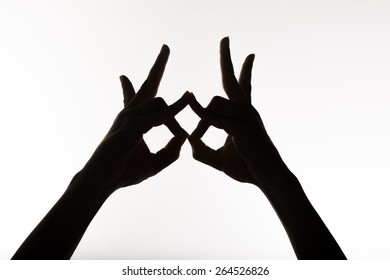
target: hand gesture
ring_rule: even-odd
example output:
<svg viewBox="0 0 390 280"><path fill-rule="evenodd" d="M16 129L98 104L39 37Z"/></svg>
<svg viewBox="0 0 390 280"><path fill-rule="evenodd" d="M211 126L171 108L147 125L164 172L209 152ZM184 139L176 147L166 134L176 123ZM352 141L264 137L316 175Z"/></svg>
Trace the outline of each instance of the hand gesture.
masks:
<svg viewBox="0 0 390 280"><path fill-rule="evenodd" d="M220 47L220 59L223 87L229 99L217 96L216 95L205 109L195 100L189 103L193 110L198 114L201 119L198 125L189 138L191 144L193 149L193 155L195 159L222 171L232 178L241 182L249 182L263 187L269 184L275 177L275 168L279 168L283 166L282 161L277 151L267 133L259 114L251 104L251 74L254 58L253 54L247 56L243 64L239 80L235 77L229 49L229 38L227 37L221 40ZM224 130L228 135L224 145L217 150L213 150L200 139L211 125Z"/></svg>
<svg viewBox="0 0 390 280"><path fill-rule="evenodd" d="M192 95L188 92L172 105L168 106L162 98L155 98L169 55L169 48L164 45L146 80L136 94L129 79L124 76L120 77L123 90L124 102L124 108L118 115L109 131L81 172L81 178L88 181L90 185L100 185L107 191L112 192L121 187L136 184L156 174L179 158L180 150L188 135L175 119L175 115L188 105ZM151 153L143 138L144 134L153 127L165 124L174 136L167 145L155 154Z"/></svg>

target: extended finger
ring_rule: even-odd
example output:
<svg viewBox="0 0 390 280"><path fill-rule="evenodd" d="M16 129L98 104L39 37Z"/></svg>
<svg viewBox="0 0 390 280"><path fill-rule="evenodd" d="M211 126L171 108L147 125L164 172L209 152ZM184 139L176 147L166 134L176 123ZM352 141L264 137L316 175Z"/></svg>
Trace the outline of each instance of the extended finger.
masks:
<svg viewBox="0 0 390 280"><path fill-rule="evenodd" d="M249 102L251 102L251 83L252 69L255 56L254 54L249 54L246 58L244 62L240 73L239 84L242 89L244 92Z"/></svg>
<svg viewBox="0 0 390 280"><path fill-rule="evenodd" d="M186 92L181 98L171 105L162 107L161 108L160 110L149 114L143 117L143 123L147 126L157 126L162 124L165 123L171 119L186 107L189 103L193 96L190 92Z"/></svg>
<svg viewBox="0 0 390 280"><path fill-rule="evenodd" d="M196 139L201 139L210 126L210 124L204 120L201 119L198 124L196 128L189 137L189 141L191 142L191 140Z"/></svg>
<svg viewBox="0 0 390 280"><path fill-rule="evenodd" d="M159 97L157 97L141 104L137 106L126 109L126 111L130 114L134 116L143 116L159 111L163 108L167 107L168 106L163 98Z"/></svg>
<svg viewBox="0 0 390 280"><path fill-rule="evenodd" d="M192 109L201 119L214 126L218 128L223 129L226 131L232 131L233 127L232 117L228 116L227 111L232 113L233 109L226 103L222 105L222 102L218 104L215 102L211 102L207 108L203 108L196 99L190 101L190 105Z"/></svg>
<svg viewBox="0 0 390 280"><path fill-rule="evenodd" d="M171 119L165 123L166 127L169 129L171 133L177 137L185 139L187 139L189 135L180 125L175 118L173 118Z"/></svg>
<svg viewBox="0 0 390 280"><path fill-rule="evenodd" d="M224 116L230 116L234 117L234 116L239 114L242 109L240 106L227 99L220 96L214 96L207 107L207 109Z"/></svg>
<svg viewBox="0 0 390 280"><path fill-rule="evenodd" d="M147 78L134 98L131 102L131 106L135 106L140 104L146 101L151 99L156 96L159 85L162 78L169 55L170 51L168 46L164 45L163 46L154 64L151 69Z"/></svg>
<svg viewBox="0 0 390 280"><path fill-rule="evenodd" d="M123 96L124 100L123 101L125 106L129 104L132 99L135 95L135 91L131 82L126 76L122 75L121 77L120 75L120 79L123 92Z"/></svg>
<svg viewBox="0 0 390 280"><path fill-rule="evenodd" d="M242 93L240 86L234 74L234 70L233 65L231 59L229 44L229 39L230 38L226 37L221 40L220 45L220 62L221 66L222 78L223 87L226 93L230 100L240 103L245 102L245 98Z"/></svg>

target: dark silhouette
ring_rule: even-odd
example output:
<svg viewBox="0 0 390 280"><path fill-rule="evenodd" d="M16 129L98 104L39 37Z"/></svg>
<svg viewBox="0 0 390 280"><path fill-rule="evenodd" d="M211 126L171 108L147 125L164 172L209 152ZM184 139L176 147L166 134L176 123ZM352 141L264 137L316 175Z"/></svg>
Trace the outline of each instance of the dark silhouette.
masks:
<svg viewBox="0 0 390 280"><path fill-rule="evenodd" d="M130 81L124 76L120 77L123 89L124 103L124 108L118 115L109 131L90 159L79 173L75 175L66 191L54 206L27 238L14 255L12 259L69 259L72 255L92 219L109 196L119 188L136 184L154 175L178 159L181 147L189 135L177 122L173 117L187 106L192 95L187 92L176 102L169 107L162 98L155 98L169 55L169 48L164 45L144 84L136 94ZM174 136L165 147L155 154L151 153L143 139L143 135L153 127L165 124L174 135Z"/></svg>
<svg viewBox="0 0 390 280"><path fill-rule="evenodd" d="M223 38L220 44L222 80L224 89L229 99L215 96L207 107L203 108L191 93L187 92L175 103L168 106L162 98L155 98L169 55L169 48L164 45L145 82L136 94L128 77L120 76L124 99L124 108L118 115L108 133L81 171L75 175L66 191L54 206L27 238L14 255L12 259L69 259L72 255L91 221L105 201L114 191L122 187L137 184L154 175L178 159L181 147L188 138L192 146L194 158L223 172L237 181L252 183L261 189L276 211L289 237L298 259L345 259L343 252L307 198L298 180L285 164L267 133L259 114L251 104L251 73L255 55L249 55L243 64L239 80L235 77L231 60L228 38ZM166 124L174 136L165 147L155 154L151 153L143 139L143 135L153 127ZM189 104L201 119L197 127L189 137L187 133L173 117ZM204 144L201 139L211 124L227 132L228 136L224 145L216 151Z"/></svg>
<svg viewBox="0 0 390 280"><path fill-rule="evenodd" d="M227 37L221 40L220 49L220 59L223 87L229 99L217 96L213 97L207 108L203 108L194 98L189 104L201 119L197 127L189 137L193 150L193 157L197 160L221 171L238 181L251 183L259 187L269 200L279 217L288 235L298 259L346 259L341 249L307 198L298 180L286 166L266 131L258 111L251 104L251 74L254 58L254 54L248 55L242 67L239 81L235 77L230 54L229 38ZM216 151L204 144L201 138L208 129L210 125L225 130L228 136L224 145Z"/></svg>

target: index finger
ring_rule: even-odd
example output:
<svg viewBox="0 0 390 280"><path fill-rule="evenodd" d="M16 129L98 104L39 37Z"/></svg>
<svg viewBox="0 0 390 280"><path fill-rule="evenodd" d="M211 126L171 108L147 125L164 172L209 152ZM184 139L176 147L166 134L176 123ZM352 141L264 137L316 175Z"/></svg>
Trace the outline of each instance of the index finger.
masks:
<svg viewBox="0 0 390 280"><path fill-rule="evenodd" d="M223 87L226 93L230 100L241 103L246 101L246 97L244 96L239 84L234 74L234 70L233 65L231 59L229 43L229 39L230 38L226 37L221 40L220 45L220 59L222 78Z"/></svg>
<svg viewBox="0 0 390 280"><path fill-rule="evenodd" d="M155 97L167 63L169 57L170 51L168 46L163 45L159 54L156 60L149 73L147 78L136 95L131 102L131 106L135 106L140 104Z"/></svg>
<svg viewBox="0 0 390 280"><path fill-rule="evenodd" d="M167 106L167 105L161 107L161 110L157 112L154 112L145 116L142 120L142 122L145 127L149 127L158 126L172 119L181 111L187 106L192 98L192 94L187 91L181 98L171 105Z"/></svg>

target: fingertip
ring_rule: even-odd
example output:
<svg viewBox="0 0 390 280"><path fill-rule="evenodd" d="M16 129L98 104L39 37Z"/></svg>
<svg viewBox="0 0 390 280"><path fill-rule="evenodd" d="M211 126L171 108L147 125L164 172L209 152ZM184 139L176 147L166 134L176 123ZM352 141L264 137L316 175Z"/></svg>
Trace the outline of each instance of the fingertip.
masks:
<svg viewBox="0 0 390 280"><path fill-rule="evenodd" d="M123 75L122 74L119 78L122 84L127 84L131 83L127 76Z"/></svg>
<svg viewBox="0 0 390 280"><path fill-rule="evenodd" d="M202 113L202 112L204 109L201 105L195 98L194 95L192 99L191 98L189 104L191 108L197 115L201 117Z"/></svg>
<svg viewBox="0 0 390 280"><path fill-rule="evenodd" d="M196 134L195 136L196 131L194 131L190 134L189 134L187 138L191 145L193 145L195 141L195 138L197 138ZM199 137L198 138L199 140Z"/></svg>
<svg viewBox="0 0 390 280"><path fill-rule="evenodd" d="M187 91L182 95L181 99L185 100L188 104L192 103L195 99L196 101L194 94L191 92Z"/></svg>
<svg viewBox="0 0 390 280"><path fill-rule="evenodd" d="M225 36L221 41L221 44L225 44L229 45L230 41L230 40L229 36Z"/></svg>
<svg viewBox="0 0 390 280"><path fill-rule="evenodd" d="M186 98L186 99L191 97L191 92L188 91L188 90L183 94L182 98Z"/></svg>
<svg viewBox="0 0 390 280"><path fill-rule="evenodd" d="M195 136L193 134L193 133L189 135L187 139L188 139L188 140L192 147L194 144L194 140Z"/></svg>
<svg viewBox="0 0 390 280"><path fill-rule="evenodd" d="M190 135L189 134L186 130L182 129L181 133L180 138L183 140L181 145L183 145L185 141L189 138Z"/></svg>
<svg viewBox="0 0 390 280"><path fill-rule="evenodd" d="M193 152L193 156L196 153L197 149L198 148L200 143L202 143L202 141L198 136L193 133L195 132L193 132L187 137L189 138L187 138L191 146Z"/></svg>
<svg viewBox="0 0 390 280"><path fill-rule="evenodd" d="M172 133L177 137L183 140L183 144L185 141L189 136L189 135L185 129L181 127L179 123L175 120L173 122L174 125L172 127L171 124L168 128L172 129Z"/></svg>
<svg viewBox="0 0 390 280"><path fill-rule="evenodd" d="M188 139L189 135L190 136L188 132L187 131L183 129L183 133L182 131L183 135L183 137L186 139Z"/></svg>
<svg viewBox="0 0 390 280"><path fill-rule="evenodd" d="M247 68L249 65L249 69L251 70L253 66L255 57L255 54L252 54L248 55L244 62L243 68L245 64Z"/></svg>
<svg viewBox="0 0 390 280"><path fill-rule="evenodd" d="M160 52L163 54L167 54L167 56L170 52L170 48L165 44L163 44L163 45Z"/></svg>

